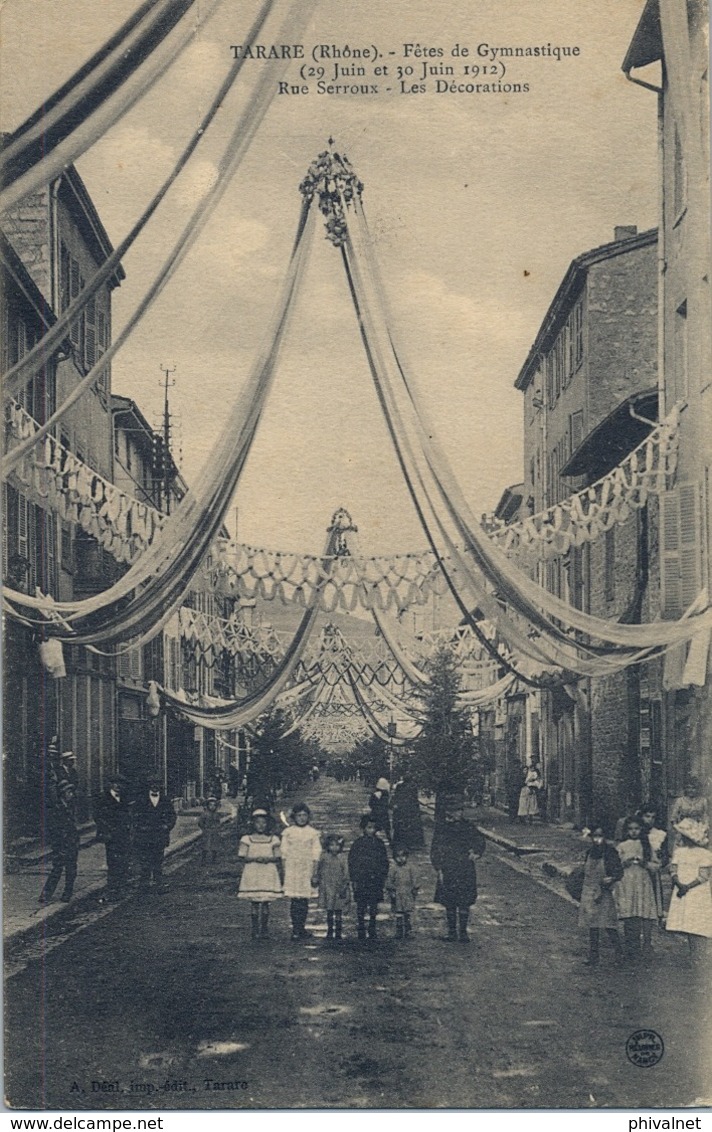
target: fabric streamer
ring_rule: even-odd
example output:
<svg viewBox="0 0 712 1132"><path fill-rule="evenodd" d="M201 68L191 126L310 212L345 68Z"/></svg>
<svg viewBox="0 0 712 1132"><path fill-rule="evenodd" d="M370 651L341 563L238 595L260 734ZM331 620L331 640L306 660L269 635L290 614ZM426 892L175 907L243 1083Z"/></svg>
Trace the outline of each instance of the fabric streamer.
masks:
<svg viewBox="0 0 712 1132"><path fill-rule="evenodd" d="M414 480L430 484L430 496L425 500L438 520L440 535L445 533L445 521L452 523L453 533L446 548L451 555L457 550L453 537L459 537L467 553L457 553L457 565L467 583L474 591L483 591L485 579L538 633L536 651L544 661L581 674L599 674L648 658L652 651L687 638L712 622L712 610L679 621L641 625L625 625L605 621L575 609L541 588L515 567L498 548L490 543L475 521L444 456L432 439L434 431L423 423L423 415L393 349L370 260L370 248L359 200L354 198L347 212L348 237L343 252L379 397L394 444L416 504L423 504L423 492L417 493ZM557 621L603 642L603 649L574 640L558 627ZM492 600L487 614L501 626L503 615ZM360 272L365 262L367 275ZM593 653L600 652L597 664Z"/></svg>
<svg viewBox="0 0 712 1132"><path fill-rule="evenodd" d="M161 78L224 0L152 0L140 9L77 74L12 135L0 158L0 181L5 186L0 195L0 211L7 211L22 199L50 182L105 133ZM195 15L192 21L182 19L195 3Z"/></svg>
<svg viewBox="0 0 712 1132"><path fill-rule="evenodd" d="M194 724L213 730L240 728L263 713L275 700L290 680L307 644L318 614L318 601L314 599L304 614L285 655L264 686L240 700L228 701L220 706L203 708L187 703L163 688L158 689L164 703L178 710ZM329 535L325 555L332 553L336 534L332 531Z"/></svg>
<svg viewBox="0 0 712 1132"><path fill-rule="evenodd" d="M179 267L202 231L228 187L250 144L271 102L279 75L287 68L288 60L280 60L260 68L260 76L240 116L218 165L218 173L214 184L204 193L165 262L142 300L118 335L98 362L75 387L70 394L34 435L14 448L2 460L3 479L22 460L37 442L48 434L62 417L102 376L106 367L120 349ZM310 12L310 4L294 0L281 27L278 31L278 42L296 42Z"/></svg>
<svg viewBox="0 0 712 1132"><path fill-rule="evenodd" d="M125 641L138 634L155 634L158 617L164 622L180 605L223 520L245 464L274 375L280 347L285 333L292 304L306 261L312 229L309 208L305 205L302 210L296 240L279 303L266 342L252 366L247 382L226 421L222 432L193 489L189 491L150 548L115 585L102 593L80 602L56 603L56 610L73 626L75 643L104 643ZM5 588L5 597L14 607L37 608L37 600Z"/></svg>
<svg viewBox="0 0 712 1132"><path fill-rule="evenodd" d="M62 341L72 324L90 300L109 279L157 209L203 138L240 72L245 60L244 52L239 59L233 62L210 105L166 180L162 184L127 235L88 281L79 294L62 313L56 321L22 358L3 377L4 395L9 398L16 397L24 382L46 364L48 357ZM245 44L250 45L256 40L276 0L265 0L245 39Z"/></svg>

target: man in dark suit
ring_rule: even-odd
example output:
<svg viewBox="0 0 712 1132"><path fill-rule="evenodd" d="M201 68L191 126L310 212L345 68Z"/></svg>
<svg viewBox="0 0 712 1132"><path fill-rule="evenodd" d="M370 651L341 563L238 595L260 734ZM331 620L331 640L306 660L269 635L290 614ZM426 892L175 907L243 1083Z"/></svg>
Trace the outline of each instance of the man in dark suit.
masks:
<svg viewBox="0 0 712 1132"><path fill-rule="evenodd" d="M52 861L51 870L39 898L40 903L45 904L50 901L64 872L64 889L60 898L62 902L67 903L71 900L76 877L79 846L79 835L76 822L75 801L75 791L72 783L64 782L57 787L57 803L47 811L46 824L46 831L52 852Z"/></svg>
<svg viewBox="0 0 712 1132"><path fill-rule="evenodd" d="M163 858L170 839L170 832L176 824L177 816L170 800L163 793L161 780L156 777L149 779L146 790L140 793L134 808L134 843L140 859L140 888L147 891L153 881L158 892L166 892L166 887L163 883Z"/></svg>
<svg viewBox="0 0 712 1132"><path fill-rule="evenodd" d="M98 799L95 808L97 839L105 844L107 871L106 899L112 900L120 899L127 887L130 867L132 808L126 796L126 781L120 774L112 774L107 788Z"/></svg>

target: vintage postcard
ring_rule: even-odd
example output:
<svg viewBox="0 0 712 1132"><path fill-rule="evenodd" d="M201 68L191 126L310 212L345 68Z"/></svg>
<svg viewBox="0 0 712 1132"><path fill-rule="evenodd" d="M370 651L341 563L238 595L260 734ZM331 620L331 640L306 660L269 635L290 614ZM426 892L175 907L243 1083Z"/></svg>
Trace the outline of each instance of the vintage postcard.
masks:
<svg viewBox="0 0 712 1132"><path fill-rule="evenodd" d="M710 581L712 514L708 13L704 0L392 0L61 0L5 0L0 6L0 275L4 422L3 557L4 1103L8 1109L59 1113L268 1110L665 1110L690 1110L688 1128L712 1105L710 971L712 940Z"/></svg>

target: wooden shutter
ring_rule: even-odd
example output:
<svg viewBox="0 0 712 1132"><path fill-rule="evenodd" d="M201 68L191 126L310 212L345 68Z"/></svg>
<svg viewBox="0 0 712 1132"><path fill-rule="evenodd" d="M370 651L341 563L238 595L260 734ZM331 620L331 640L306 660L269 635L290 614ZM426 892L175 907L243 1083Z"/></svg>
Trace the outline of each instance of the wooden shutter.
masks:
<svg viewBox="0 0 712 1132"><path fill-rule="evenodd" d="M699 486L697 482L681 483L677 488L679 495L680 548L679 552L682 611L686 610L698 596L702 587L701 577L700 530L700 505Z"/></svg>
<svg viewBox="0 0 712 1132"><path fill-rule="evenodd" d="M661 599L662 615L664 619L678 619L697 597L701 589L700 514L699 485L695 482L686 482L660 496L661 512L660 542L661 546Z"/></svg>
<svg viewBox="0 0 712 1132"><path fill-rule="evenodd" d="M84 358L87 369L91 369L94 365L97 359L97 306L96 297L92 297L86 304L85 310Z"/></svg>
<svg viewBox="0 0 712 1132"><path fill-rule="evenodd" d="M661 611L663 619L676 619L682 614L682 599L680 581L679 556L679 503L677 489L673 490L660 495L660 556L661 578Z"/></svg>
<svg viewBox="0 0 712 1132"><path fill-rule="evenodd" d="M80 292L80 282L79 263L68 254L69 266L69 290L70 300L74 300ZM70 338L72 345L75 349L79 348L81 339L80 326L80 320L76 319L70 326Z"/></svg>

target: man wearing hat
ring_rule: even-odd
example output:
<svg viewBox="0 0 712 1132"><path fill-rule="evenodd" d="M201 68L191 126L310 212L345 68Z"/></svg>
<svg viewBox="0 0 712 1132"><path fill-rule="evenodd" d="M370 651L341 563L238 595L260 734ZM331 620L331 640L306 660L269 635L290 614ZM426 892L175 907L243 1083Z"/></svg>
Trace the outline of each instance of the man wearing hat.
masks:
<svg viewBox="0 0 712 1132"><path fill-rule="evenodd" d="M449 941L469 942L467 930L471 905L477 900L477 884L475 862L485 851L485 838L475 825L464 818L464 796L452 794L445 798L445 820L435 827L431 848L431 862L437 873L437 884L435 900L446 908L447 934L444 938Z"/></svg>
<svg viewBox="0 0 712 1132"><path fill-rule="evenodd" d="M57 786L58 800L46 813L44 832L51 845L52 857L51 870L39 898L39 903L48 904L64 872L65 877L64 888L60 900L67 904L71 899L77 872L77 863L79 847L79 835L76 824L75 801L75 788L70 782L64 781Z"/></svg>
<svg viewBox="0 0 712 1132"><path fill-rule="evenodd" d="M63 752L60 757L60 762L58 780L58 788L65 782L69 782L73 787L76 795L79 785L79 780L76 755L70 750Z"/></svg>
<svg viewBox="0 0 712 1132"><path fill-rule="evenodd" d="M95 807L96 837L105 844L107 871L106 899L115 900L120 898L128 885L131 847L131 825L132 819L131 804L127 798L126 781L119 773L112 773L107 788L97 800Z"/></svg>
<svg viewBox="0 0 712 1132"><path fill-rule="evenodd" d="M134 808L134 842L140 859L140 887L144 890L148 889L153 881L158 892L166 892L162 875L164 853L169 843L170 833L178 819L171 801L163 794L161 778L153 777L148 780L147 787L139 796Z"/></svg>

